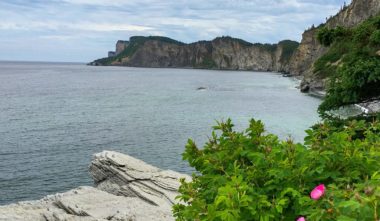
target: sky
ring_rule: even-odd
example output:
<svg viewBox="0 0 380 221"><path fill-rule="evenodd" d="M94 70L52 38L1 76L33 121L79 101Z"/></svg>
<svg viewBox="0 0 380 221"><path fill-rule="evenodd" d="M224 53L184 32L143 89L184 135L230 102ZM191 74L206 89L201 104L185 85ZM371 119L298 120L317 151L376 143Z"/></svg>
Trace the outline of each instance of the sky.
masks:
<svg viewBox="0 0 380 221"><path fill-rule="evenodd" d="M0 0L0 60L37 61L88 62L98 58L107 56L107 52L114 49L117 40L128 40L130 36L141 35L146 36L153 35L166 36L187 43L203 40L210 40L219 36L230 36L240 38L253 43L276 43L281 40L288 39L300 41L303 31L313 24L317 25L325 21L328 16L336 14L345 2L349 3L349 0Z"/></svg>

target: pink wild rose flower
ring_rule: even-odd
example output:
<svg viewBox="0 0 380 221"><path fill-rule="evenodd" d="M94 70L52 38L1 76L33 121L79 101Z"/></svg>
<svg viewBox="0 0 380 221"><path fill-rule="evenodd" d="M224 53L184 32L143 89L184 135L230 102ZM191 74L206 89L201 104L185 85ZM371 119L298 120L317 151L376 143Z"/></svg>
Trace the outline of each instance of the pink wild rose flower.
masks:
<svg viewBox="0 0 380 221"><path fill-rule="evenodd" d="M317 200L319 199L324 195L326 188L324 184L321 184L319 185L313 189L311 193L310 192L310 196L313 200Z"/></svg>
<svg viewBox="0 0 380 221"><path fill-rule="evenodd" d="M297 218L296 221L306 221L305 217L301 216Z"/></svg>

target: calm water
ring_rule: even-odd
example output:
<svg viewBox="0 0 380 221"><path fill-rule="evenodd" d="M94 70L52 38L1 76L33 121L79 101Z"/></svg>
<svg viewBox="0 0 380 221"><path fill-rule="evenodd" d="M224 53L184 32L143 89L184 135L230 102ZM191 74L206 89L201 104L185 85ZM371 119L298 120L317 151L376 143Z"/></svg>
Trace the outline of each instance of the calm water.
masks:
<svg viewBox="0 0 380 221"><path fill-rule="evenodd" d="M196 70L173 69L157 69L106 67L92 67L76 64L12 63L0 62L0 205L22 200L37 199L45 195L70 189L82 185L93 185L87 169L93 154L106 149L127 153L159 167L184 172L191 171L185 162L180 159L188 138L194 138L201 147L205 141L216 120L231 118L238 129L242 129L248 125L248 120L253 117L261 119L265 122L267 130L285 138L290 134L297 140L302 141L304 130L319 120L316 111L320 101L300 93L295 88L296 82L289 78L284 78L277 74L271 73ZM196 90L205 86L208 90Z"/></svg>

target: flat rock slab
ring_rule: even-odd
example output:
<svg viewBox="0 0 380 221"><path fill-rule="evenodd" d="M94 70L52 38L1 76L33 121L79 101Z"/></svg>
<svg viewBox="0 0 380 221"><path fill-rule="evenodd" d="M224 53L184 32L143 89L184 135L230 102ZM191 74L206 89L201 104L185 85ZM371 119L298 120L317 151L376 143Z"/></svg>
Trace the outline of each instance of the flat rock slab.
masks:
<svg viewBox="0 0 380 221"><path fill-rule="evenodd" d="M114 221L148 221L175 220L172 216L171 210L164 210L161 208L147 204L139 198L116 196L92 187L80 187L65 193L48 196L38 201L23 202L0 207L0 221L8 221L12 220L17 221L75 221L94 221L96 220L103 221L109 220Z"/></svg>
<svg viewBox="0 0 380 221"><path fill-rule="evenodd" d="M190 182L191 177L187 175L168 170L163 170L127 155L111 151L104 151L98 154L95 154L89 170L94 180L96 187L80 187L66 192L48 196L40 200L21 202L4 206L0 206L0 221L173 221L172 210L172 205L178 201L174 198L179 194L178 189L180 185L179 179L183 178Z"/></svg>
<svg viewBox="0 0 380 221"><path fill-rule="evenodd" d="M131 197L137 197L146 202L152 205L163 207L171 208L173 204L177 202L175 198L178 194L178 189L180 185L179 179L183 178L188 181L192 180L190 176L169 170L162 170L130 156L111 151L103 151L103 152L96 154L90 166L90 173L93 177L97 188L116 195Z"/></svg>

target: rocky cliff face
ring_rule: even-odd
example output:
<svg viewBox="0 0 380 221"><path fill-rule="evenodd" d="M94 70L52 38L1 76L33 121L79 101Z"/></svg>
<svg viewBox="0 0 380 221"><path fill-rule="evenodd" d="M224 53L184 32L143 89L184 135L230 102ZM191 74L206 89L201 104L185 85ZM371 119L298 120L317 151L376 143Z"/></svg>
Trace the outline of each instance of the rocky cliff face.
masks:
<svg viewBox="0 0 380 221"><path fill-rule="evenodd" d="M108 221L175 221L171 211L171 207L176 201L177 191L180 185L179 179L184 178L189 181L192 179L187 175L177 173L173 171L164 171L132 157L120 153L109 151L105 151L101 153L96 154L90 166L90 173L94 179L96 187L80 187L69 191L65 193L61 193L49 196L37 201L22 202L5 206L0 206L0 221Z"/></svg>
<svg viewBox="0 0 380 221"><path fill-rule="evenodd" d="M325 26L332 28L339 26L352 27L371 17L380 14L380 0L353 0L349 6L345 7L336 15L327 20L327 22L319 27L310 29L303 33L301 44L291 41L283 41L273 45L265 44L252 44L239 39L227 37L216 38L212 41L202 41L190 44L186 44L170 39L162 37L132 37L126 49L117 56L111 59L99 59L89 64L96 65L113 65L146 67L174 67L240 70L271 71L284 72L289 73L295 76L302 76L301 90L306 91L310 89L318 91L323 90L326 85L326 79L322 79L313 73L313 64L323 55L329 50L317 41L316 35L320 27Z"/></svg>
<svg viewBox="0 0 380 221"><path fill-rule="evenodd" d="M288 69L290 58L294 51L297 47L299 43L292 41L283 41L277 44L272 45L266 44L252 44L239 39L227 37L216 38L212 41L202 41L190 44L185 44L171 39L160 37L131 37L129 46L121 54L113 59L100 59L94 62L95 65L116 65L142 67L174 67L197 68L223 69L232 70L281 71Z"/></svg>
<svg viewBox="0 0 380 221"><path fill-rule="evenodd" d="M291 59L289 67L287 71L294 75L303 76L303 80L300 87L306 91L309 89L316 90L324 89L326 79L319 79L313 72L313 66L314 62L327 52L328 48L322 46L318 41L316 37L316 34L320 28L313 28L304 32L302 40L298 48ZM334 28L338 26L348 27L352 27L358 24L372 16L379 14L380 10L380 0L353 0L351 4L343 9L336 15L330 18L324 25L330 28Z"/></svg>
<svg viewBox="0 0 380 221"><path fill-rule="evenodd" d="M116 46L115 55L118 55L125 50L129 43L130 42L126 41L119 40L118 42L117 40Z"/></svg>

